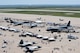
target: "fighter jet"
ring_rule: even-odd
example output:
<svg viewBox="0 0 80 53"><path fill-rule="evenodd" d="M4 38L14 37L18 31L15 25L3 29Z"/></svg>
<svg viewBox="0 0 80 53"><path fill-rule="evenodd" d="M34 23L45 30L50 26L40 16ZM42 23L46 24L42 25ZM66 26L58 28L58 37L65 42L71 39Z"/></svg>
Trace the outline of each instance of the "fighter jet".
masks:
<svg viewBox="0 0 80 53"><path fill-rule="evenodd" d="M19 43L19 47L21 47L32 46L32 45L37 43L33 42L30 42L21 40Z"/></svg>
<svg viewBox="0 0 80 53"><path fill-rule="evenodd" d="M18 36L20 37L23 36L21 37L31 36L29 37L34 37L36 35L34 33L30 32L26 31L28 32L24 32Z"/></svg>
<svg viewBox="0 0 80 53"><path fill-rule="evenodd" d="M78 37L74 35L71 35L71 34L66 37L69 39L74 39L74 40L78 39Z"/></svg>
<svg viewBox="0 0 80 53"><path fill-rule="evenodd" d="M66 33L71 32L75 32L75 31L71 25L70 26L71 21L69 21L67 25L64 25L52 27L47 28L46 32L47 31L51 31L51 33L56 32L68 32Z"/></svg>
<svg viewBox="0 0 80 53"><path fill-rule="evenodd" d="M6 27L0 26L0 29L4 30L8 30L8 27Z"/></svg>
<svg viewBox="0 0 80 53"><path fill-rule="evenodd" d="M8 28L9 31L17 32L21 32L17 29L11 28Z"/></svg>
<svg viewBox="0 0 80 53"><path fill-rule="evenodd" d="M38 51L41 47L42 46L27 46L25 52L27 53L28 52L33 53L34 51Z"/></svg>

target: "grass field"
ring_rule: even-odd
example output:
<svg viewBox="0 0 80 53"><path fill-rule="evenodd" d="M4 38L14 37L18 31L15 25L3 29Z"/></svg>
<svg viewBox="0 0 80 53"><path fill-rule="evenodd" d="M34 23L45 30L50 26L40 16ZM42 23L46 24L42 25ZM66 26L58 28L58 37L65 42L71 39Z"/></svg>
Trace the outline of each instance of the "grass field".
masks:
<svg viewBox="0 0 80 53"><path fill-rule="evenodd" d="M41 9L52 10L62 10L73 11L80 11L80 8L43 8Z"/></svg>
<svg viewBox="0 0 80 53"><path fill-rule="evenodd" d="M80 17L80 13L69 13L69 14L66 12L49 12L37 11L8 11L5 13L14 13L27 14L32 14L45 15L50 15L57 16L61 16L74 17Z"/></svg>

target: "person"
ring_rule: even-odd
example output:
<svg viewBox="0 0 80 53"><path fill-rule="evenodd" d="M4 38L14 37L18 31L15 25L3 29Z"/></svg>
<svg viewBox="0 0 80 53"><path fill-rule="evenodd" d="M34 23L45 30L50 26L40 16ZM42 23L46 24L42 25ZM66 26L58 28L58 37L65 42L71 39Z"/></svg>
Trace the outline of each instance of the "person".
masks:
<svg viewBox="0 0 80 53"><path fill-rule="evenodd" d="M6 52L4 49L3 52Z"/></svg>
<svg viewBox="0 0 80 53"><path fill-rule="evenodd" d="M59 40L60 42L62 41L60 40Z"/></svg>
<svg viewBox="0 0 80 53"><path fill-rule="evenodd" d="M41 31L39 28L39 33Z"/></svg>
<svg viewBox="0 0 80 53"><path fill-rule="evenodd" d="M58 36L61 37L61 35Z"/></svg>
<svg viewBox="0 0 80 53"><path fill-rule="evenodd" d="M13 33L12 36L14 36Z"/></svg>
<svg viewBox="0 0 80 53"><path fill-rule="evenodd" d="M41 39L41 43L44 44L44 43Z"/></svg>
<svg viewBox="0 0 80 53"><path fill-rule="evenodd" d="M53 49L52 52L53 53Z"/></svg>
<svg viewBox="0 0 80 53"><path fill-rule="evenodd" d="M57 39L57 36L54 36L55 39Z"/></svg>
<svg viewBox="0 0 80 53"><path fill-rule="evenodd" d="M22 27L23 29L23 26Z"/></svg>

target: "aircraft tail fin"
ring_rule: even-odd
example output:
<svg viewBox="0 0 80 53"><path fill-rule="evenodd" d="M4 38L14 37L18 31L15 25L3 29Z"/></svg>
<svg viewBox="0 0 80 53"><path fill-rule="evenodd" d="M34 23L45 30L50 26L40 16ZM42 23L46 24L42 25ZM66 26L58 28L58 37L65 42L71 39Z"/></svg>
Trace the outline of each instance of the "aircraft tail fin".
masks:
<svg viewBox="0 0 80 53"><path fill-rule="evenodd" d="M19 44L23 44L23 41L22 38Z"/></svg>
<svg viewBox="0 0 80 53"><path fill-rule="evenodd" d="M69 21L67 25L68 26L70 26L71 21Z"/></svg>
<svg viewBox="0 0 80 53"><path fill-rule="evenodd" d="M14 21L10 19L10 22L13 23Z"/></svg>

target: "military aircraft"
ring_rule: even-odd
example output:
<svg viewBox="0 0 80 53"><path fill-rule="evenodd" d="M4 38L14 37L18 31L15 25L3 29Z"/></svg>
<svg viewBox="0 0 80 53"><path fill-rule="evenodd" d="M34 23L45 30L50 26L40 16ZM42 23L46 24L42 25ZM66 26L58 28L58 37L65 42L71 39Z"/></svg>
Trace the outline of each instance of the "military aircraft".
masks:
<svg viewBox="0 0 80 53"><path fill-rule="evenodd" d="M21 25L25 23L29 23L29 21L25 21L21 22L13 20L10 18L4 18L6 19L3 19L7 21L5 22L12 23L16 26Z"/></svg>
<svg viewBox="0 0 80 53"><path fill-rule="evenodd" d="M33 42L30 42L26 41L26 42L21 39L21 41L20 41L18 46L26 50L23 51L26 53L28 52L33 53L35 51L39 50L40 47L41 49L41 46L34 46L32 45L37 43Z"/></svg>
<svg viewBox="0 0 80 53"><path fill-rule="evenodd" d="M74 35L71 34L66 37L69 39L74 39L74 40L78 39L78 37Z"/></svg>
<svg viewBox="0 0 80 53"><path fill-rule="evenodd" d="M17 25L21 25L25 22L21 22L10 20L10 23L13 23L16 27Z"/></svg>
<svg viewBox="0 0 80 53"><path fill-rule="evenodd" d="M3 19L7 21L5 22L12 23L15 25L13 26L23 25L23 24L30 27L31 28L37 27L37 23L33 21L29 21L29 20L21 22L13 20L10 18L4 18L6 19Z"/></svg>
<svg viewBox="0 0 80 53"><path fill-rule="evenodd" d="M19 43L19 47L21 47L32 46L32 45L37 43L33 42L30 42L21 40Z"/></svg>
<svg viewBox="0 0 80 53"><path fill-rule="evenodd" d="M71 21L69 21L67 25L63 25L51 27L48 27L46 31L51 31L51 33L56 32L68 32L66 33L70 32L74 32L76 31L72 28L74 27L70 25Z"/></svg>
<svg viewBox="0 0 80 53"><path fill-rule="evenodd" d="M10 23L12 23L16 26L20 25L25 24L31 28L37 27L37 24L33 22L28 21L20 22L15 21L11 20L10 19Z"/></svg>
<svg viewBox="0 0 80 53"><path fill-rule="evenodd" d="M8 30L8 27L6 27L0 26L0 29L4 30Z"/></svg>
<svg viewBox="0 0 80 53"><path fill-rule="evenodd" d="M38 51L41 47L42 46L27 46L25 52L27 53L28 52L33 53L34 51Z"/></svg>
<svg viewBox="0 0 80 53"><path fill-rule="evenodd" d="M26 31L28 32L24 32L18 36L20 37L23 36L21 37L31 36L29 37L34 37L36 35L34 33L30 32Z"/></svg>
<svg viewBox="0 0 80 53"><path fill-rule="evenodd" d="M11 28L8 28L9 31L17 32L21 32L17 29Z"/></svg>

